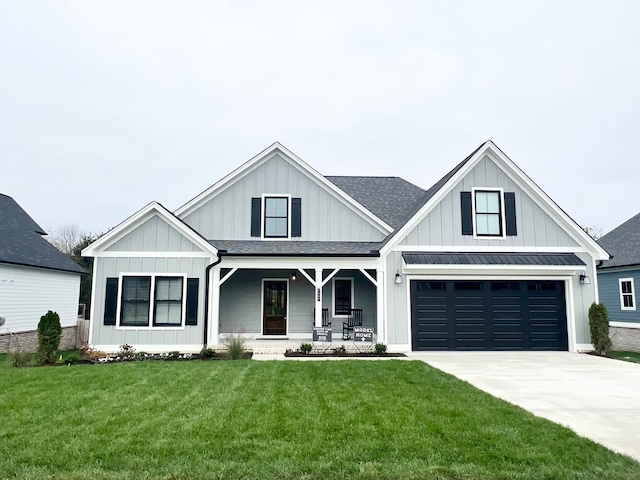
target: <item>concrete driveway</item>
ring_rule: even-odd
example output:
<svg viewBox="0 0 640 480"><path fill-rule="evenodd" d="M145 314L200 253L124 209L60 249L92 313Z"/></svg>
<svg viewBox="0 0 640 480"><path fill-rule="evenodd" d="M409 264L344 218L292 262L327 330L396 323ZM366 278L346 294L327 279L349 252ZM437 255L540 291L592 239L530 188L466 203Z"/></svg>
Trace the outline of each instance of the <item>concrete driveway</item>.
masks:
<svg viewBox="0 0 640 480"><path fill-rule="evenodd" d="M640 364L636 364L582 354L563 352L426 352L408 354L411 358L422 360L432 366L457 377L492 395L524 408L536 415L568 427L580 435L595 441L611 449L640 460Z"/></svg>

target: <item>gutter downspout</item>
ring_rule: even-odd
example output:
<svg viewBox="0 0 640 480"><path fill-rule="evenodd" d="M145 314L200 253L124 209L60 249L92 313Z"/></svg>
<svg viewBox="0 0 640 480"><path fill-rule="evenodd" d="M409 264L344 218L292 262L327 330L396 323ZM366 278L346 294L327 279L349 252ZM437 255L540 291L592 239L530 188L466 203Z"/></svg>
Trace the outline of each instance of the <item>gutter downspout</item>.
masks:
<svg viewBox="0 0 640 480"><path fill-rule="evenodd" d="M210 269L215 266L221 263L222 259L221 251L218 251L218 260L211 264L206 267L205 272L205 306L204 311L203 348L207 348L208 323L209 301L209 277Z"/></svg>

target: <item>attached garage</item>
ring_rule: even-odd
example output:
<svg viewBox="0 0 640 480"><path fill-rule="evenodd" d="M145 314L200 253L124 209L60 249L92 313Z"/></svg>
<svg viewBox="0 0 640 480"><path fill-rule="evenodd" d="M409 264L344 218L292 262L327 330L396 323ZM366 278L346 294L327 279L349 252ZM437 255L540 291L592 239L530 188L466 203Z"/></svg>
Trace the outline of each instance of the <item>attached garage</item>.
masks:
<svg viewBox="0 0 640 480"><path fill-rule="evenodd" d="M498 268L515 269L529 272L527 280L487 278L480 280L462 278L458 280L439 279L434 275L429 275L430 279L411 279L410 284L412 350L569 350L565 281L531 278L536 271L562 270L566 271L584 268L584 263L574 254L520 253L424 253L404 252L403 257L407 269L414 273L430 274L446 265L460 272L464 269L473 269L477 272Z"/></svg>
<svg viewBox="0 0 640 480"><path fill-rule="evenodd" d="M413 280L411 285L412 347L413 351L428 350L568 350L568 341L564 282L556 281L463 281Z"/></svg>

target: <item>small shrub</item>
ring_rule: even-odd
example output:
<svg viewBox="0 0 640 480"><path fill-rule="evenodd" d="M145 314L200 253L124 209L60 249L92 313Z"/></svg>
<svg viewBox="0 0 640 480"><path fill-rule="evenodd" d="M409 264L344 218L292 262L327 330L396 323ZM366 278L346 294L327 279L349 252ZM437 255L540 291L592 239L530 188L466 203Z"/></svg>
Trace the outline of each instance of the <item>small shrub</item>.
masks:
<svg viewBox="0 0 640 480"><path fill-rule="evenodd" d="M215 350L211 348L203 348L200 352L199 356L201 359L205 359L209 360L210 359L215 358L216 354Z"/></svg>
<svg viewBox="0 0 640 480"><path fill-rule="evenodd" d="M245 341L240 337L236 335L230 336L227 340L227 357L233 360L237 360L242 358L245 352Z"/></svg>
<svg viewBox="0 0 640 480"><path fill-rule="evenodd" d="M119 356L123 360L134 360L136 356L136 352L135 348L128 344L124 344L119 347L118 357Z"/></svg>
<svg viewBox="0 0 640 480"><path fill-rule="evenodd" d="M377 354L381 356L386 354L387 350L387 345L383 343L379 342L375 344L375 350Z"/></svg>
<svg viewBox="0 0 640 480"><path fill-rule="evenodd" d="M70 352L63 356L63 363L69 365L74 365L79 363L82 359L82 355L80 353L73 351L75 352Z"/></svg>
<svg viewBox="0 0 640 480"><path fill-rule="evenodd" d="M32 354L22 351L13 351L8 354L8 358L9 364L13 367L23 367L31 365L33 357Z"/></svg>
<svg viewBox="0 0 640 480"><path fill-rule="evenodd" d="M178 360L180 357L180 352L178 351L172 351L168 353L166 359L169 360Z"/></svg>
<svg viewBox="0 0 640 480"><path fill-rule="evenodd" d="M49 310L46 314L42 316L38 325L38 352L41 364L48 363L54 363L56 359L56 352L59 346L62 334L62 329L59 316L57 313Z"/></svg>
<svg viewBox="0 0 640 480"><path fill-rule="evenodd" d="M589 322L591 341L595 350L599 355L606 356L611 348L611 341L609 335L609 323L607 310L604 304L597 304L594 302L589 309Z"/></svg>
<svg viewBox="0 0 640 480"><path fill-rule="evenodd" d="M108 354L106 352L100 351L90 347L87 345L81 349L81 354L84 359L95 363L101 359L108 358Z"/></svg>
<svg viewBox="0 0 640 480"><path fill-rule="evenodd" d="M340 345L339 347L333 349L334 354L337 355L341 355L346 353L346 349L344 345Z"/></svg>
<svg viewBox="0 0 640 480"><path fill-rule="evenodd" d="M312 350L313 347L312 344L308 343L302 343L300 347L300 351L305 354L309 354Z"/></svg>
<svg viewBox="0 0 640 480"><path fill-rule="evenodd" d="M145 360L149 358L149 355L146 353L148 352L140 351L142 352L137 352L135 355L135 360L140 361L141 361Z"/></svg>

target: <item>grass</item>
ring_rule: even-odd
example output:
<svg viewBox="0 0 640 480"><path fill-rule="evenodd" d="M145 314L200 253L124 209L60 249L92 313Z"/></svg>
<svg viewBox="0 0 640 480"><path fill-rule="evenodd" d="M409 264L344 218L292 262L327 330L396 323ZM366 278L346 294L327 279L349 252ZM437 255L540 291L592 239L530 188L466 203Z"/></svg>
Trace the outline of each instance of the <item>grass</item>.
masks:
<svg viewBox="0 0 640 480"><path fill-rule="evenodd" d="M608 354L613 358L636 363L640 363L640 352L622 351L612 351Z"/></svg>
<svg viewBox="0 0 640 480"><path fill-rule="evenodd" d="M16 369L0 366L0 477L28 479L326 479L337 478L376 479L640 479L640 465L629 458L610 451L565 429L492 397L419 361L262 362L241 360L236 362L143 362Z"/></svg>

